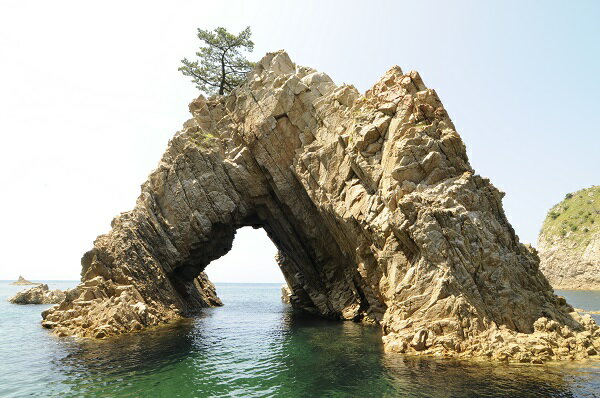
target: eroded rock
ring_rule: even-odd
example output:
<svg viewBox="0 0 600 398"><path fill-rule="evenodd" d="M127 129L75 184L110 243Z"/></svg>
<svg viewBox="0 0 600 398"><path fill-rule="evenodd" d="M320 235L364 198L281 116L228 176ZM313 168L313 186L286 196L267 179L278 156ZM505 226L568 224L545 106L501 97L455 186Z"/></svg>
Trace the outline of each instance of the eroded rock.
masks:
<svg viewBox="0 0 600 398"><path fill-rule="evenodd" d="M23 291L19 292L11 298L8 301L14 304L57 304L65 299L65 292L58 289L54 290L50 290L47 284L39 284L39 285Z"/></svg>
<svg viewBox="0 0 600 398"><path fill-rule="evenodd" d="M200 307L220 304L213 287L202 272L208 263L230 251L236 229L244 226L263 227L279 250L277 261L291 291L291 305L325 317L375 323L383 327L385 349L415 354L522 361L589 357L593 346L598 352L600 335L594 321L579 316L563 299L556 296L540 271L537 253L519 242L502 209L502 193L472 170L462 141L434 90L427 88L417 72L403 73L399 67L391 68L376 85L363 96L353 86L337 86L324 74L293 64L284 51L265 55L249 76L248 83L224 97L198 98L189 105L193 116L172 139L156 170L151 173L133 210L114 218L111 232L96 239L93 249L84 255L80 291L44 314L44 324L59 334L98 337L129 332L195 313Z"/></svg>
<svg viewBox="0 0 600 398"><path fill-rule="evenodd" d="M281 288L281 299L283 303L287 304L291 304L291 299L292 293L288 286L284 284Z"/></svg>

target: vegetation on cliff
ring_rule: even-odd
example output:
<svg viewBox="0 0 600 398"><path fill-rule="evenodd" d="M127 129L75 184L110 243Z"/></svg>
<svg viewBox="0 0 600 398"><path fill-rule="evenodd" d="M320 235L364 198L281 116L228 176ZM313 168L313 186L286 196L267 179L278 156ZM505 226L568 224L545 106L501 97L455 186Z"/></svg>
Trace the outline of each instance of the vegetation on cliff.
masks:
<svg viewBox="0 0 600 398"><path fill-rule="evenodd" d="M254 44L251 40L251 31L249 26L237 35L232 34L222 27L218 27L213 31L198 29L197 37L205 44L196 54L200 59L196 61L191 61L185 58L181 61L183 65L178 69L186 76L190 76L198 89L207 94L217 94L222 95L228 93L245 82L247 73L251 71L254 63L247 60L241 51L253 52Z"/></svg>
<svg viewBox="0 0 600 398"><path fill-rule="evenodd" d="M550 209L539 236L538 243L538 249L541 261L540 268L555 289L600 289L600 186L594 186L576 192L567 194L564 200Z"/></svg>
<svg viewBox="0 0 600 398"><path fill-rule="evenodd" d="M600 232L600 186L592 186L566 195L565 199L550 209L541 229L540 237L544 237L549 238L553 236L567 241L570 248L575 250L582 251L589 245L594 235Z"/></svg>

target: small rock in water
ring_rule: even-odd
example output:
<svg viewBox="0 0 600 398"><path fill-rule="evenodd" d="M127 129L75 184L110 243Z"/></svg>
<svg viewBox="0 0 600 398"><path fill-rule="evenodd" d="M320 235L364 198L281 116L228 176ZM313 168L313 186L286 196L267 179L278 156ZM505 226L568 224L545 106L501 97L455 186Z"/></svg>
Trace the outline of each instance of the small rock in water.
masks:
<svg viewBox="0 0 600 398"><path fill-rule="evenodd" d="M17 281L11 283L11 285L36 285L39 283L35 283L27 280L21 276L19 276Z"/></svg>
<svg viewBox="0 0 600 398"><path fill-rule="evenodd" d="M20 292L8 300L10 302L14 304L59 304L65 297L65 292L57 289L55 290L50 290L47 284L40 284L40 285Z"/></svg>

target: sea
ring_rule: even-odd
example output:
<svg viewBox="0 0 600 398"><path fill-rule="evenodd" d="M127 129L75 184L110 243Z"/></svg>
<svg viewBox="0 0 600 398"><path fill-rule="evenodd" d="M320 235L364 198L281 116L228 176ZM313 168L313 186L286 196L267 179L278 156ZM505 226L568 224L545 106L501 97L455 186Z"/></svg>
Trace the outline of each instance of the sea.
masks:
<svg viewBox="0 0 600 398"><path fill-rule="evenodd" d="M204 309L198 317L134 334L100 341L55 337L40 326L40 313L50 305L12 305L5 300L25 287L8 285L10 281L0 281L0 397L360 397L600 397L600 361L560 362L539 365L447 360L384 353L379 328L347 322L329 321L294 311L290 306L281 302L280 284L217 284L217 290L225 305L221 307ZM586 310L600 310L600 292L580 291L557 291L576 307ZM60 289L75 287L77 281L39 281Z"/></svg>

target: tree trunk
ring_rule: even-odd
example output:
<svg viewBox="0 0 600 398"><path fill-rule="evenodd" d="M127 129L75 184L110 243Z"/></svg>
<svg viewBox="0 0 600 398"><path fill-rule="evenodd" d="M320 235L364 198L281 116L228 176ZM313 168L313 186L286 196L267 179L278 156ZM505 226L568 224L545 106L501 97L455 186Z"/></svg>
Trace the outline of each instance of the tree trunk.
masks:
<svg viewBox="0 0 600 398"><path fill-rule="evenodd" d="M219 90L219 95L223 95L224 94L225 80L225 52L224 52L221 58L221 78Z"/></svg>

